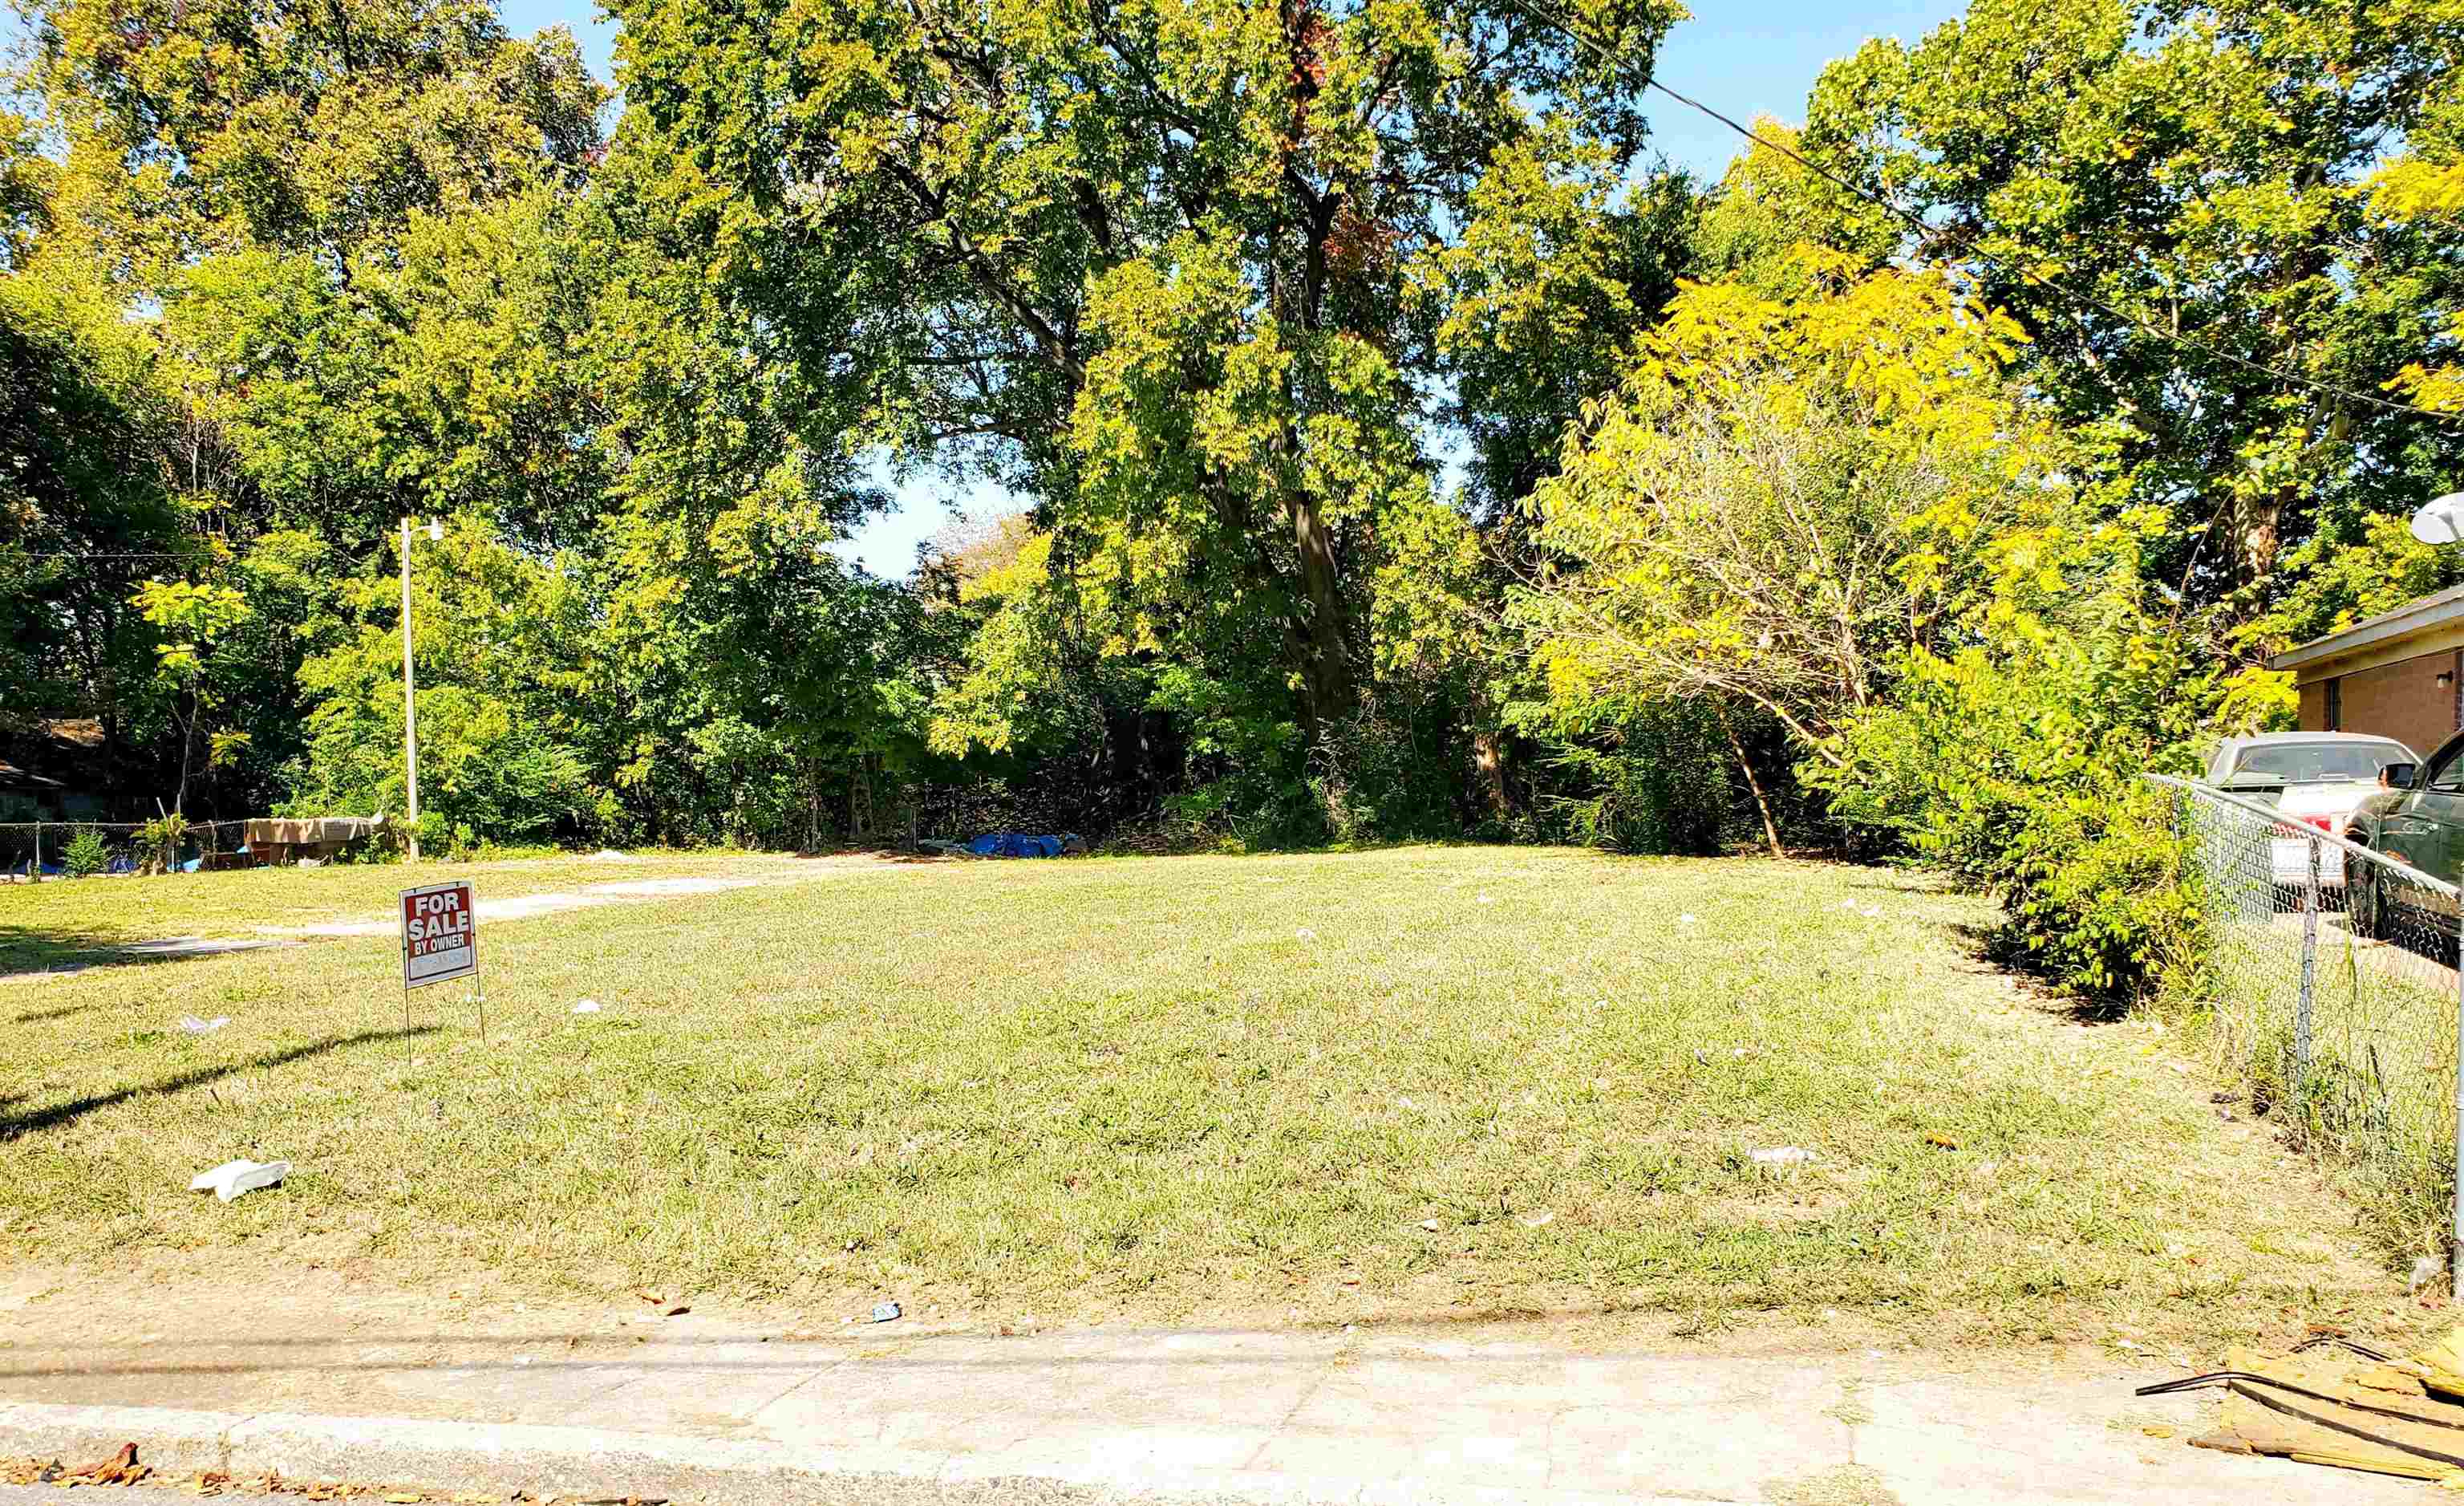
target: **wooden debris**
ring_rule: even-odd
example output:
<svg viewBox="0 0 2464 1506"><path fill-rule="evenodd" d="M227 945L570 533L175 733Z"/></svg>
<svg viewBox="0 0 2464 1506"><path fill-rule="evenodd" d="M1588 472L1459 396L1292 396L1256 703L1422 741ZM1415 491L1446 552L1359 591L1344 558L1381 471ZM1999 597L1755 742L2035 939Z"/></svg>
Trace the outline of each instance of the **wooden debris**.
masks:
<svg viewBox="0 0 2464 1506"><path fill-rule="evenodd" d="M2225 1370L2258 1378L2229 1381L2220 1429L2191 1440L2193 1446L2426 1480L2441 1479L2464 1468L2464 1404L2436 1396L2408 1370L2325 1352L2277 1358L2237 1347L2228 1353Z"/></svg>

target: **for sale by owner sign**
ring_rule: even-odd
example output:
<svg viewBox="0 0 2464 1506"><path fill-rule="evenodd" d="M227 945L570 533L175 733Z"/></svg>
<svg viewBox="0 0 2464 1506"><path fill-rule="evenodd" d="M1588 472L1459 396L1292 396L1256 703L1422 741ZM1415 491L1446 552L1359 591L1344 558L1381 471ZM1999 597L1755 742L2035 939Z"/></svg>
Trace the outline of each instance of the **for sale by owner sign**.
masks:
<svg viewBox="0 0 2464 1506"><path fill-rule="evenodd" d="M464 880L422 887L401 892L405 988L410 988L472 975L476 972L476 919L471 882Z"/></svg>

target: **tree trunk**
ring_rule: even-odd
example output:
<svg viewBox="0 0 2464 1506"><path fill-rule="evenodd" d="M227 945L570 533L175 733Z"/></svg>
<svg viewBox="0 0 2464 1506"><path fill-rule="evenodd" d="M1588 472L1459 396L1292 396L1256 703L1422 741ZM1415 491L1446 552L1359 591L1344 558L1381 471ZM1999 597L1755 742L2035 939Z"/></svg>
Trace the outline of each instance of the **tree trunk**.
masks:
<svg viewBox="0 0 2464 1506"><path fill-rule="evenodd" d="M2250 585L2263 581L2273 570L2277 553L2284 498L2280 495L2251 498L2236 506L2239 584Z"/></svg>
<svg viewBox="0 0 2464 1506"><path fill-rule="evenodd" d="M1744 775L1758 809L1771 854L1775 857L1785 857L1785 852L1771 807L1739 738L1734 731L1725 709L1715 701L1714 710Z"/></svg>
<svg viewBox="0 0 2464 1506"><path fill-rule="evenodd" d="M198 694L193 688L190 692L190 708L188 718L182 723L175 711L174 720L181 727L179 780L172 808L174 813L185 814L185 801L190 781L195 727L201 717Z"/></svg>
<svg viewBox="0 0 2464 1506"><path fill-rule="evenodd" d="M1482 792L1489 818L1502 822L1510 816L1505 764L1504 739L1501 732L1494 728L1485 726L1475 729L1473 736L1474 762Z"/></svg>
<svg viewBox="0 0 2464 1506"><path fill-rule="evenodd" d="M1346 617L1332 542L1314 498L1297 491L1287 499L1304 588L1303 675L1311 721L1322 724L1346 719L1354 707L1356 691L1349 652Z"/></svg>

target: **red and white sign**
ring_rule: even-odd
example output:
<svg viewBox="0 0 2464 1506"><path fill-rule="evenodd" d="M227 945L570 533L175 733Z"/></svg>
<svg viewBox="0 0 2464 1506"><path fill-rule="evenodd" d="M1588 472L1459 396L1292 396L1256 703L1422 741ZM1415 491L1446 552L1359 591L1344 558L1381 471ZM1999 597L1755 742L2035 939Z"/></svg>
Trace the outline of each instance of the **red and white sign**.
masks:
<svg viewBox="0 0 2464 1506"><path fill-rule="evenodd" d="M476 974L476 917L471 882L463 880L402 891L404 979L406 989Z"/></svg>

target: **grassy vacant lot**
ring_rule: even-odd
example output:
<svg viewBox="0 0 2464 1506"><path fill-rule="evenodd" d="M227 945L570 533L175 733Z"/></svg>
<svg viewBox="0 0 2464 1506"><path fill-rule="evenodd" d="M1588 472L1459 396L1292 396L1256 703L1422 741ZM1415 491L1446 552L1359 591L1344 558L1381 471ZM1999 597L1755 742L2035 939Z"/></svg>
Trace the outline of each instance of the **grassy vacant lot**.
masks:
<svg viewBox="0 0 2464 1506"><path fill-rule="evenodd" d="M2077 1025L1972 960L1989 906L1886 872L1790 862L1623 860L1560 850L1420 849L1360 854L886 866L819 881L591 910L501 925L484 937L494 1041L480 1045L457 986L426 990L406 1049L392 943L368 939L0 985L0 1249L37 1260L231 1247L267 1262L323 1260L439 1283L482 1267L592 1293L631 1285L842 1302L873 1291L971 1311L1334 1318L1533 1310L1852 1311L1939 1336L2244 1332L2387 1291L2386 1274L2352 1255L2348 1217L2252 1125L2223 1123L2163 1035ZM328 871L231 879L299 911L381 902L402 875ZM291 1185L223 1207L183 1190L191 1172L239 1154L296 1161ZM1793 1144L1819 1160L1773 1176L1749 1151ZM170 1028L183 1011L234 1020L202 1040Z"/></svg>

